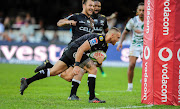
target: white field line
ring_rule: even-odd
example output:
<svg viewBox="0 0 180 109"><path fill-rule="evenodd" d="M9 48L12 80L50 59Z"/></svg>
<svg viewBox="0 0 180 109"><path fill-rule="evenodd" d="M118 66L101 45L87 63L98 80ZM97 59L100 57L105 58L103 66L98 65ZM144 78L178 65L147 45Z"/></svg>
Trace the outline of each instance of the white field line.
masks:
<svg viewBox="0 0 180 109"><path fill-rule="evenodd" d="M120 90L116 91L99 91L96 93L101 92L136 92L136 90L131 91L123 90Z"/></svg>
<svg viewBox="0 0 180 109"><path fill-rule="evenodd" d="M133 109L131 108L142 108L146 107L144 108L148 107L146 108L154 106L152 105L146 105L144 106L133 106L119 107L109 107L107 108L103 107L93 108L96 109L118 109L129 108ZM92 108L83 108L86 109L94 109Z"/></svg>

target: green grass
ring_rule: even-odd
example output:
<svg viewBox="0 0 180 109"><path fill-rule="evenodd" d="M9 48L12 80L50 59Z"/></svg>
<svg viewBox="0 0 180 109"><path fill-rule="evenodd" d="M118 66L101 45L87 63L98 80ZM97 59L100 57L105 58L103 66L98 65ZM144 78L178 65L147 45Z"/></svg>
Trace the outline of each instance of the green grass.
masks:
<svg viewBox="0 0 180 109"><path fill-rule="evenodd" d="M37 81L31 84L25 91L22 97L19 92L20 82L20 77L30 77L34 75L33 71L36 66L34 65L22 65L4 64L0 64L0 109L57 109L78 109L87 108L106 109L110 108L113 109L120 109L125 107L138 106L146 106L145 104L141 104L141 85L140 81L142 68L135 68L134 83L134 91L130 92L126 92L127 86L127 68L123 68L103 67L108 77L102 77L100 72L98 71L96 82L96 92L101 95L96 96L101 99L106 100L107 103L103 104L94 104L88 103L88 95L86 94L88 90L87 81L87 74L85 74L79 87L77 94L81 100L79 101L68 101L67 98L69 96L71 87L71 83L67 82L59 77L52 77ZM169 106L162 105L158 106L153 106L148 108L159 109L176 108L180 108L180 106ZM140 107L142 108L146 108L148 107Z"/></svg>

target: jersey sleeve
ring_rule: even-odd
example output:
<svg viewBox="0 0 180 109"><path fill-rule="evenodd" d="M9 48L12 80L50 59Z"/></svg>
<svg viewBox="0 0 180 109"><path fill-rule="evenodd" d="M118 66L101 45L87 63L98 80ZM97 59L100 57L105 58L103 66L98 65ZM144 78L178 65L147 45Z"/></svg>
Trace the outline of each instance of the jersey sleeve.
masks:
<svg viewBox="0 0 180 109"><path fill-rule="evenodd" d="M134 21L131 19L133 18L131 18L126 25L126 30L132 31L130 30L132 30L134 25Z"/></svg>
<svg viewBox="0 0 180 109"><path fill-rule="evenodd" d="M90 47L92 47L96 45L97 43L98 45L98 41L99 42L97 37L93 37L95 38L89 38L88 41L90 45Z"/></svg>
<svg viewBox="0 0 180 109"><path fill-rule="evenodd" d="M67 15L66 19L71 20L75 20L76 22L77 16L76 18L76 14L73 14L68 16Z"/></svg>
<svg viewBox="0 0 180 109"><path fill-rule="evenodd" d="M102 34L94 34L92 35L96 35L95 36L88 39L90 46L92 47L99 44L101 47L100 43L101 45L101 42L105 40Z"/></svg>

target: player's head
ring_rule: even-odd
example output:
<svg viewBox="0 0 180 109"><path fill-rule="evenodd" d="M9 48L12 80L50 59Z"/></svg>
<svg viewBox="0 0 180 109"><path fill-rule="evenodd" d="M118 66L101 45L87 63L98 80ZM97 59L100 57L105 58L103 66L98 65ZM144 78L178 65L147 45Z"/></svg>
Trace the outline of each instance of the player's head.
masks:
<svg viewBox="0 0 180 109"><path fill-rule="evenodd" d="M137 16L138 14L140 18L144 18L144 3L142 2L138 4L137 9Z"/></svg>
<svg viewBox="0 0 180 109"><path fill-rule="evenodd" d="M107 42L112 44L115 45L116 43L117 42L118 42L121 35L121 33L119 29L115 27L111 28L107 33L106 36L106 40Z"/></svg>
<svg viewBox="0 0 180 109"><path fill-rule="evenodd" d="M82 0L83 10L83 12L89 16L91 16L93 14L94 8L94 0Z"/></svg>
<svg viewBox="0 0 180 109"><path fill-rule="evenodd" d="M98 14L101 10L101 2L98 0L94 0L94 14Z"/></svg>

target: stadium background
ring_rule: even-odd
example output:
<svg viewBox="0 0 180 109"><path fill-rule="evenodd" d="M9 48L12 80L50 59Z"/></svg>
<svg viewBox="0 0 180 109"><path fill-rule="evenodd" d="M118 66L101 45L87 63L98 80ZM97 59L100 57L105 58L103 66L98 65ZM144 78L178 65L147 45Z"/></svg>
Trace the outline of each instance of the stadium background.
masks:
<svg viewBox="0 0 180 109"><path fill-rule="evenodd" d="M82 6L81 4L82 0L1 0L0 3L1 4L0 9L1 14L0 17L10 16L13 17L17 16L18 14L22 14L25 12L30 12L37 20L38 22L41 18L42 19L44 20L46 25L49 26L49 25L54 26L55 26L57 22L60 18L64 18L66 16L71 13L75 13L83 11L82 10ZM120 21L122 22L126 21L128 17L132 17L136 14L135 13L137 5L139 2L143 2L145 0L101 0L102 2L102 9L101 13L107 16L116 11L120 13L118 15L118 19L119 23Z"/></svg>
<svg viewBox="0 0 180 109"><path fill-rule="evenodd" d="M88 98L87 91L87 74L83 79L78 92L78 96L80 96L81 100L77 102L71 101L66 101L69 94L71 83L66 82L62 79L59 79L59 77L49 78L39 81L35 84L32 84L32 88L30 86L23 97L19 93L20 78L25 77L30 77L34 75L33 70L37 65L6 64L1 63L18 63L31 64L31 62L22 60L16 60L17 56L21 57L22 52L21 52L24 47L32 50L34 55L35 48L40 46L47 50L50 46L55 48L54 44L41 42L37 43L28 43L16 42L0 41L0 94L0 109L25 109L23 108L31 109L73 109L90 109L94 108L99 109L104 109L139 108L168 109L179 109L179 106L171 106L163 105L157 106L147 105L141 104L141 84L139 81L142 76L141 71L142 73L142 68L135 68L134 87L134 91L130 92L126 92L127 86L127 67L103 67L108 76L105 78L101 77L100 71L98 71L97 76L97 83L96 92L100 94L98 97L106 100L108 102L105 104L90 104L87 102ZM8 16L14 18L19 15L25 16L25 12L30 12L32 16L36 19L36 24L39 25L39 23L42 19L44 21L44 25L46 29L48 34L52 35L52 31L58 30L63 39L69 35L71 31L67 28L57 28L56 24L59 19L64 17L71 13L81 12L81 0L16 0L0 0L0 19L4 20ZM102 0L102 14L105 14L107 16L116 11L118 12L117 25L119 22L126 23L127 19L135 15L136 5L144 0ZM121 57L121 54L116 54L118 52L112 48L110 52L114 51L115 52L112 60L116 60ZM129 44L127 42L123 51L123 53L127 54ZM67 46L60 43L56 47L62 47ZM13 31L19 31L19 28L13 27ZM128 58L126 55L123 59L128 63ZM60 55L57 52L56 54L50 54L58 56ZM32 61L32 64L40 64ZM37 27L36 31L40 30ZM127 66L127 63L123 64ZM4 54L6 55L6 59L5 58ZM46 53L43 54L47 55Z"/></svg>
<svg viewBox="0 0 180 109"><path fill-rule="evenodd" d="M4 1L1 1L0 14L0 19L5 28L4 32L9 32L12 28L12 34L17 37L13 39L4 39L0 37L0 63L23 64L40 64L44 60L48 58L51 61L55 63L60 57L64 47L70 42L71 38L71 30L69 26L63 27L57 27L56 23L58 20L63 18L73 13L77 13L82 11L82 7L81 0L66 0L67 1L61 0L52 0L54 1L46 0L47 1L39 0L8 0ZM116 18L115 17L115 22L114 26L118 27L122 31L127 21L136 14L136 8L138 3L144 0L102 0L102 9L101 13L107 16L111 16L110 15L115 12L119 12ZM111 44L109 50L107 53L107 59L103 65L106 66L128 67L128 53L131 36L131 33L124 43L125 45L121 51L119 52L116 51L116 45L114 48ZM24 43L20 37L21 31L21 26L25 24L26 16L28 12L32 18L29 18L35 20L31 24L34 28L35 31L33 40L28 39ZM39 34L41 34L41 28L44 28L47 39L47 41L43 41ZM136 66L141 66L141 60L139 59ZM18 17L21 17L22 22L18 23ZM7 18L11 19L7 22ZM113 51L113 56L111 55ZM28 52L26 51L28 48ZM57 33L57 35L54 34Z"/></svg>

